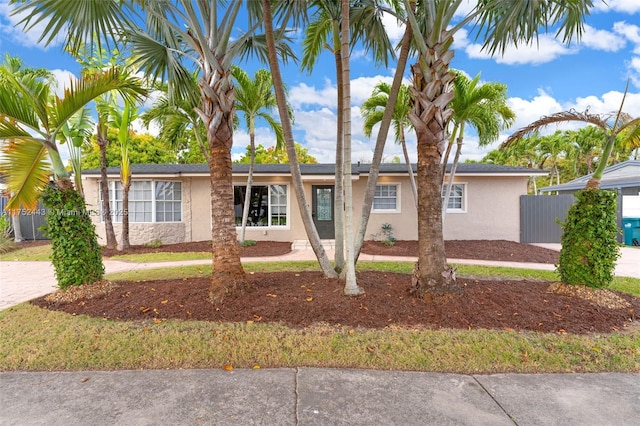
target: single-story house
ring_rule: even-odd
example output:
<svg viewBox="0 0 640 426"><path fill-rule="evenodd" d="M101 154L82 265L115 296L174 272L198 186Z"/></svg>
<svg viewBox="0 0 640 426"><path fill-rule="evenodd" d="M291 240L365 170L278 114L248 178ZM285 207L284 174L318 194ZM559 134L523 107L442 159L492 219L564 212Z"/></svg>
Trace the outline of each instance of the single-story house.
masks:
<svg viewBox="0 0 640 426"><path fill-rule="evenodd" d="M211 240L209 172L207 165L180 164L132 165L132 184L129 197L130 237L131 244L142 244L158 239L165 243L172 243ZM520 230L519 197L527 192L528 177L546 175L546 171L488 164L460 164L457 169L445 223L445 239L502 239L519 241ZM280 241L307 241L293 188L288 164L259 164L255 167L252 191L252 203L246 234L246 239ZM417 214L406 166L402 164L383 164L379 175L373 207L365 239L379 238L383 224L391 224L395 238L402 240L417 240ZM306 196L322 239L330 240L334 238L333 223L333 198L335 178L333 164L300 164ZM99 170L83 171L84 190L88 208L96 212L92 216L99 236L104 242L105 232L100 213ZM353 164L353 202L356 220L359 220L370 164ZM122 210L122 192L119 182L119 168L108 168L109 189L116 233L119 234ZM240 226L248 168L248 164L233 164L236 222Z"/></svg>

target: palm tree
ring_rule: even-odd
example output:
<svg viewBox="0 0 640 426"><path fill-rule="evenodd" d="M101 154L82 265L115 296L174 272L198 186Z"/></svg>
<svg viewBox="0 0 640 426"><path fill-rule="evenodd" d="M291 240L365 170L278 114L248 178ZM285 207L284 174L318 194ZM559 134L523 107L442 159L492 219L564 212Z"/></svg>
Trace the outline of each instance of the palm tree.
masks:
<svg viewBox="0 0 640 426"><path fill-rule="evenodd" d="M608 164L608 160L616 143L618 136L623 135L629 144L638 144L640 141L640 117L634 118L630 115L622 111L627 91L625 92L620 108L616 113L604 114L593 114L588 111L583 112L569 111L560 112L552 115L543 117L516 132L503 142L501 148L507 148L521 139L528 134L534 132L549 125L557 123L575 121L589 124L599 128L606 134L606 142L603 149L602 155L595 170L587 183L586 188L599 189L602 176L604 170Z"/></svg>
<svg viewBox="0 0 640 426"><path fill-rule="evenodd" d="M334 215L335 221L335 259L336 270L341 271L344 267L344 245L345 219L344 174L343 165L345 164L344 141L345 106L342 100L344 96L343 67L343 60L344 52L342 39L343 3L333 0L315 0L310 3L311 8L315 9L312 22L308 25L303 42L303 50L302 69L311 72L323 49L327 49L333 54L336 68L337 92L337 105L335 189ZM353 31L349 45L353 45L359 41L363 43L367 51L373 51L375 61L387 65L389 55L393 55L390 42L381 20L383 11L390 11L381 2L374 0L357 0L351 2L349 9L350 13L347 18Z"/></svg>
<svg viewBox="0 0 640 426"><path fill-rule="evenodd" d="M393 112L392 122L394 126L395 134L395 141L401 145L406 166L407 166L416 207L418 202L416 185L413 170L406 145L405 128L412 128L411 124L408 117L410 98L408 87L407 85L402 85L399 91L395 108ZM372 94L362 105L362 112L365 120L363 126L364 134L370 138L374 126L382 121L385 108L389 100L391 87L388 83L381 82L376 85Z"/></svg>
<svg viewBox="0 0 640 426"><path fill-rule="evenodd" d="M117 137L120 144L121 154L120 180L123 196L122 201L124 210L122 213L122 233L121 240L122 250L126 250L130 248L129 233L129 194L131 186L131 165L129 157L129 152L130 132L132 123L139 115L137 107L125 99L122 111L118 106L111 105L109 123L112 127L118 130Z"/></svg>
<svg viewBox="0 0 640 426"><path fill-rule="evenodd" d="M418 60L412 67L412 106L409 116L417 135L418 171L418 192L419 196L418 219L419 260L414 271L412 292L419 297L429 294L461 293L461 288L455 284L455 272L447 265L444 249L441 194L443 181L441 161L446 143L447 128L453 114L452 106L454 74L450 70L450 63L454 54L452 47L455 34L473 21L479 38L484 37L484 46L491 54L504 52L507 46L514 43L529 43L537 38L540 28L556 27L566 43L581 33L584 19L592 5L592 0L550 0L534 2L506 2L502 0L487 0L481 2L459 21L456 14L462 0L404 0L405 10L414 33L414 42L418 52Z"/></svg>
<svg viewBox="0 0 640 426"><path fill-rule="evenodd" d="M192 78L186 82L192 87L186 91L186 97L176 95L170 99L168 84L157 85L156 90L159 94L151 107L142 114L141 118L146 127L155 122L160 127L159 138L167 145L178 151L182 149L191 149L193 141L207 163L209 158L209 152L206 137L206 130L196 111L200 102L197 74L192 72Z"/></svg>
<svg viewBox="0 0 640 426"><path fill-rule="evenodd" d="M337 273L333 268L323 247L317 230L313 222L310 209L305 207L309 205L304 191L298 159L296 154L291 121L288 110L286 96L277 56L276 41L276 32L273 27L273 15L270 0L261 0L260 4L262 8L269 67L272 75L275 94L277 101L279 118L283 129L286 150L289 161L293 187L297 202L300 207L301 218L310 243L318 261L323 274L327 277L337 277ZM306 5L299 4L303 10L288 9L284 22L290 16L296 19L303 17L306 12Z"/></svg>
<svg viewBox="0 0 640 426"><path fill-rule="evenodd" d="M14 211L22 206L32 209L36 207L40 194L49 183L49 177L52 173L55 184L63 199L70 197L75 200L83 200L74 189L60 154L57 142L66 124L93 99L112 90L119 90L126 98L143 96L144 92L134 79L121 75L117 70L113 69L91 76L84 76L76 81L71 81L62 98L54 94L49 81L34 73L16 73L11 64L4 64L0 69L0 139L2 143L1 168L7 176L7 186L12 196L7 205L7 210ZM84 235L73 235L81 243L72 245L78 251L72 254L82 262L76 261L72 272L64 270L69 264L60 259L71 253L59 253L57 247L69 247L55 235L51 236L54 249L53 260L60 286L68 285L66 278L73 275L72 284L81 284L101 279L103 269L99 256L99 248L95 234L91 232ZM88 216L83 201L76 215L85 220ZM98 260L90 265L81 260L88 258Z"/></svg>
<svg viewBox="0 0 640 426"><path fill-rule="evenodd" d="M241 243L245 241L245 233L251 199L251 192L255 160L255 123L257 118L261 118L267 122L276 135L276 150L281 150L284 143L282 126L268 113L278 105L272 88L273 84L270 72L264 69L259 69L255 74L253 79L241 68L234 66L231 72L237 83L235 96L236 100L236 110L244 112L245 124L249 132L250 142L250 158L249 167L242 218L240 239Z"/></svg>
<svg viewBox="0 0 640 426"><path fill-rule="evenodd" d="M456 151L446 187L442 210L443 220L445 216L463 143L465 127L467 123L476 129L479 140L479 146L486 146L498 139L500 132L510 126L515 118L515 113L507 105L507 87L503 84L490 82L479 85L480 73L471 81L465 74L454 70L455 76L453 83L454 97L451 103L453 128L447 149L442 162L442 174L445 175L448 158L452 145L456 140Z"/></svg>
<svg viewBox="0 0 640 426"><path fill-rule="evenodd" d="M75 188L84 199L84 193L83 189L81 172L82 168L82 147L89 142L91 135L91 131L94 123L90 116L90 109L86 106L69 119L63 126L61 133L63 142L66 143L69 153L74 179Z"/></svg>
<svg viewBox="0 0 640 426"><path fill-rule="evenodd" d="M87 0L80 3L83 7L69 8L67 0L49 0L45 2L26 2L16 7L15 11L24 14L22 22L29 28L45 18L50 21L41 38L47 43L57 36L59 28L67 27L66 42L75 54L74 47L85 41L93 43L95 33L114 42L124 40L131 49L141 70L150 77L168 77L171 97L178 95L184 98L189 95L191 74L183 62L189 62L199 70L200 106L195 109L207 132L211 194L212 264L213 270L209 295L212 302L220 302L227 294L245 289L247 285L237 243L234 217L231 151L232 147L235 97L231 74L231 63L247 56L248 45L257 49L264 44L254 33L261 23L259 7L255 2L247 2L249 28L241 34L233 34L243 1L221 2L178 0L171 2L132 0L120 2L107 2L100 0ZM291 56L293 52L284 45L277 51L282 55Z"/></svg>

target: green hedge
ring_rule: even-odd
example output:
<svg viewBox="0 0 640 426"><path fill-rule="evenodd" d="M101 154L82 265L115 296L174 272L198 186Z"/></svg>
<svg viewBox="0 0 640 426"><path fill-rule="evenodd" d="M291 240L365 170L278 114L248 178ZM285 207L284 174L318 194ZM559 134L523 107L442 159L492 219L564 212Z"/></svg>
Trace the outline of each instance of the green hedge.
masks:
<svg viewBox="0 0 640 426"><path fill-rule="evenodd" d="M568 212L566 221L560 225L563 227L562 246L559 259L558 270L563 283L577 285L584 285L597 288L609 286L613 280L615 263L619 255L619 248L616 238L619 232L616 220L617 214L617 194L611 191L586 189L575 193L577 199Z"/></svg>
<svg viewBox="0 0 640 426"><path fill-rule="evenodd" d="M43 232L51 239L52 249L51 260L55 269L55 273L59 288L64 289L68 287L91 283L101 280L104 274L104 267L102 262L101 249L97 241L97 235L83 199L77 191L70 189L63 190L48 186L41 196L44 205L48 210L45 215L46 223L42 228Z"/></svg>

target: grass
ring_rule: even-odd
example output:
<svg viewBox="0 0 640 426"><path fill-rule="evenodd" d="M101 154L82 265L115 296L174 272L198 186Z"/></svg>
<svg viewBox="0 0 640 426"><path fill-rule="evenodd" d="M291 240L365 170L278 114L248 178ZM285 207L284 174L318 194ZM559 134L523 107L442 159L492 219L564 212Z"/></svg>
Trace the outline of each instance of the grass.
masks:
<svg viewBox="0 0 640 426"><path fill-rule="evenodd" d="M471 373L519 372L561 372L640 371L640 333L585 336L481 330L427 330L392 328L376 330L321 326L293 329L278 324L187 322L178 321L118 322L45 310L27 304L23 304L0 312L0 340L3 350L0 354L0 370L79 370L201 368L219 368L230 365L236 368L309 366L314 367L356 368Z"/></svg>
<svg viewBox="0 0 640 426"><path fill-rule="evenodd" d="M25 303L0 312L0 371L83 370L193 368L219 368L230 365L237 368L308 366L469 373L521 372L531 373L552 372L640 372L640 330L624 334L590 335L574 335L493 330L435 330L392 328L377 330L317 325L303 329L293 329L279 324L166 321L111 321L44 310ZM133 271L108 275L111 280L144 280L181 278L211 274L210 264L185 267ZM460 276L519 278L546 280L557 280L556 272L468 265L457 265ZM302 262L245 263L246 272L289 270L294 271L318 270L316 261ZM359 262L358 269L409 273L413 266L412 262ZM612 289L640 295L640 279L616 277ZM42 254L30 253L29 261ZM45 250L47 245L30 249Z"/></svg>
<svg viewBox="0 0 640 426"><path fill-rule="evenodd" d="M218 368L231 365L237 368L305 366L451 372L463 373L640 371L640 333L599 335L586 336L490 330L435 330L392 328L377 330L324 326L295 329L276 324L163 321L112 321L45 310L26 304L0 311L0 370L162 369L167 368ZM109 279L166 279L211 274L210 265L135 271L110 275ZM549 279L555 277L554 272L460 265L459 274L478 276L503 276L513 278ZM317 270L316 262L280 262L276 263L249 263L245 265L247 272L285 270L297 271ZM360 262L359 269L402 272L410 272L412 263ZM624 278L616 284L639 294L640 281Z"/></svg>
<svg viewBox="0 0 640 426"><path fill-rule="evenodd" d="M47 261L50 259L51 251L51 243L46 245L36 246L23 248L19 248L15 250L8 252L0 254L0 261Z"/></svg>

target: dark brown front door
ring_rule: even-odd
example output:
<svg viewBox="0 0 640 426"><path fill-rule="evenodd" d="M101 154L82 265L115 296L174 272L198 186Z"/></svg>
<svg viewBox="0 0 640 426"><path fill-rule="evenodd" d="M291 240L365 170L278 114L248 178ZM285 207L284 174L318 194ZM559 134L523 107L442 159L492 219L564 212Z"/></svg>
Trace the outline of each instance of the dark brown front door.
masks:
<svg viewBox="0 0 640 426"><path fill-rule="evenodd" d="M312 185L312 214L316 228L321 239L334 239L335 235L334 210L334 185Z"/></svg>

